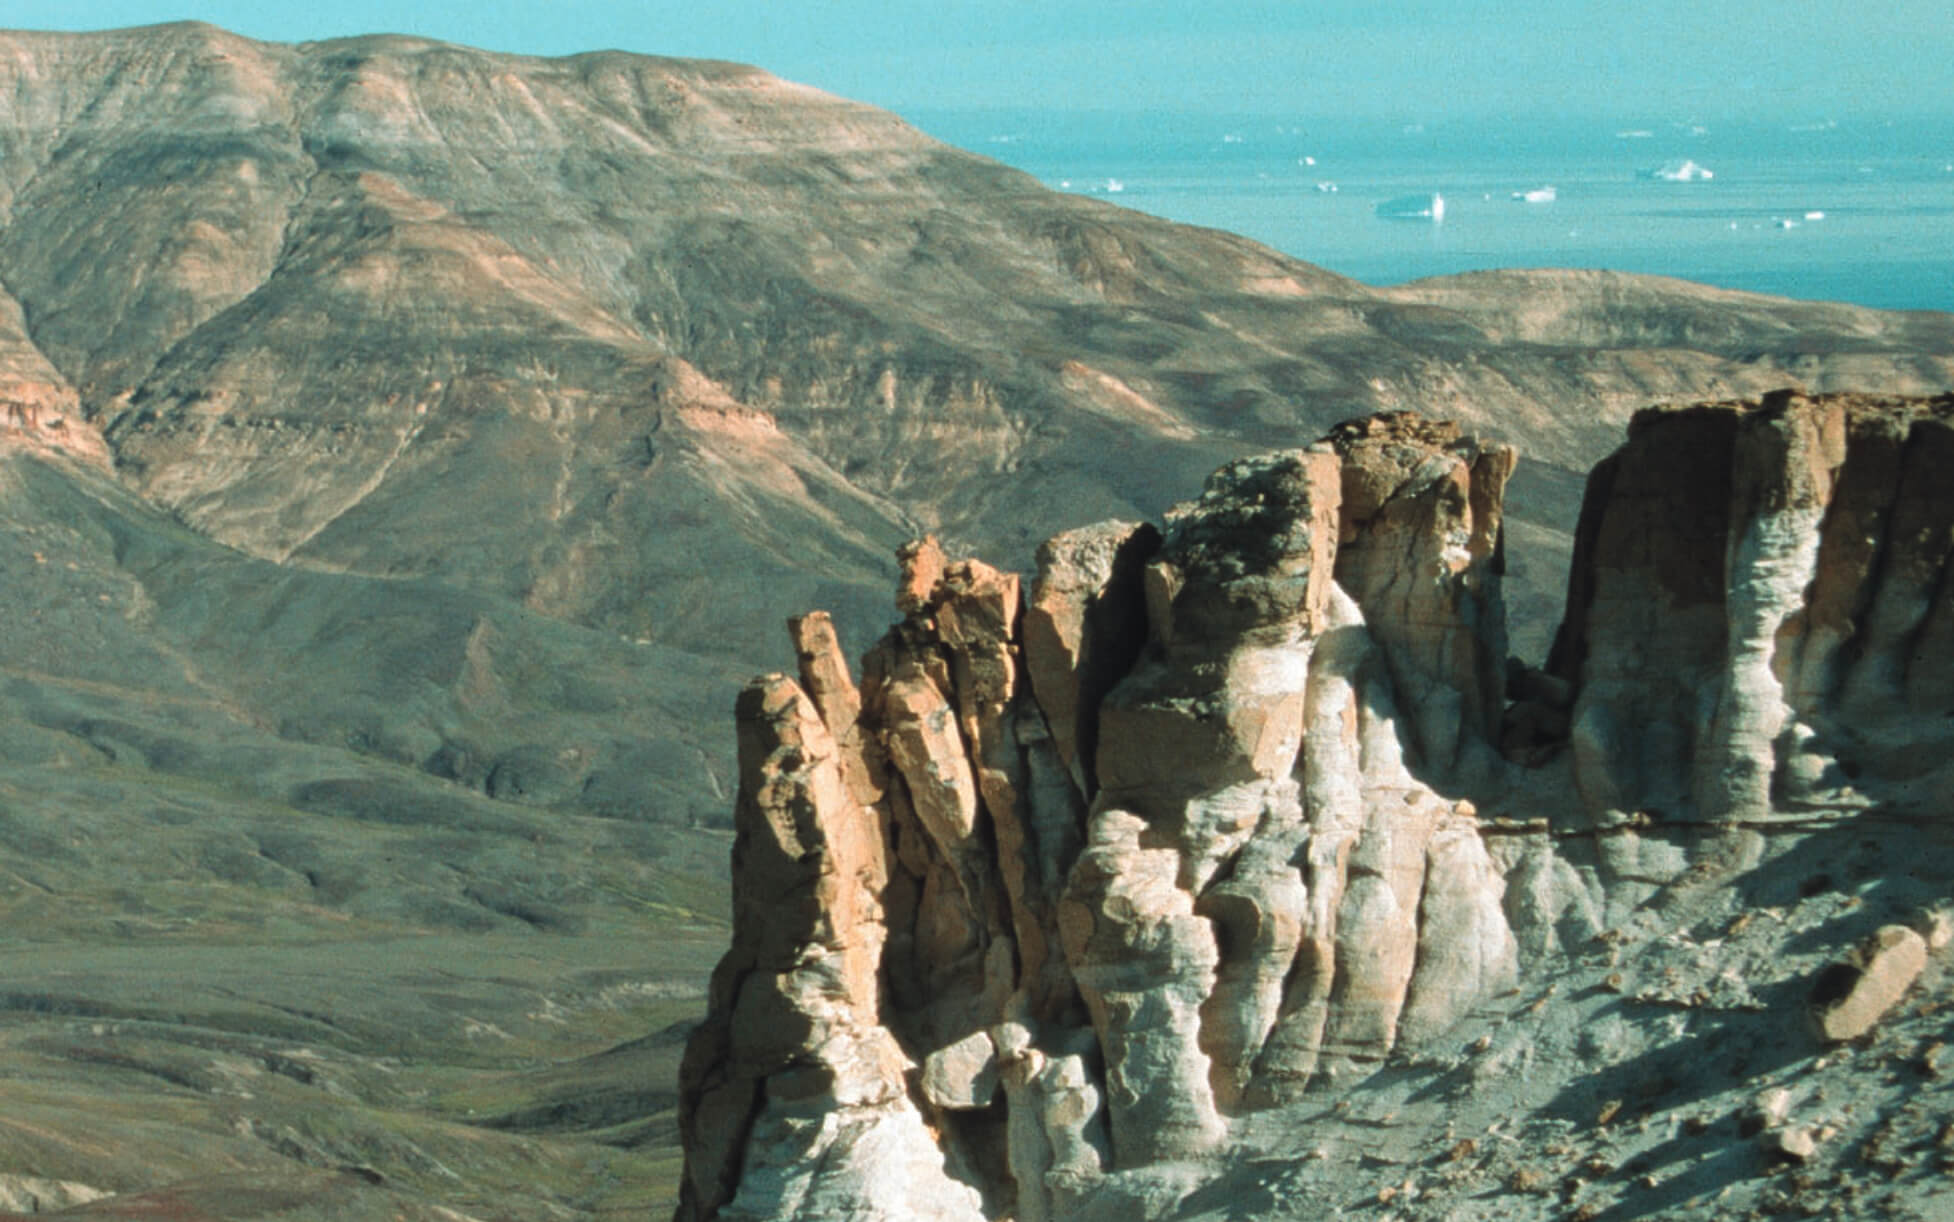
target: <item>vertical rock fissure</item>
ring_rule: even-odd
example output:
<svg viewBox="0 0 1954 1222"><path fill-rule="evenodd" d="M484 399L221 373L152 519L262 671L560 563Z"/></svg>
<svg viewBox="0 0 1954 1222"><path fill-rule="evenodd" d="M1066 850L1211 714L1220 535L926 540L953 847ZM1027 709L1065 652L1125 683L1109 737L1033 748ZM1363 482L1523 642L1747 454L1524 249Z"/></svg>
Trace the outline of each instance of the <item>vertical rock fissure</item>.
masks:
<svg viewBox="0 0 1954 1222"><path fill-rule="evenodd" d="M1875 593L1883 581L1891 546L1887 528L1897 496L1908 430L1883 413L1846 412L1846 448L1820 530L1819 558L1808 604L1807 635L1801 644L1793 703L1802 718L1810 720L1843 698L1846 681L1864 654Z"/></svg>
<svg viewBox="0 0 1954 1222"><path fill-rule="evenodd" d="M1953 583L1949 571L1954 568L1954 490L1949 489L1948 472L1954 469L1954 417L1916 419L1910 432L1902 494L1919 506L1915 521L1894 523L1896 536L1917 540L1926 572L1918 583L1922 603L1917 617L1901 638L1899 677L1909 705L1918 711L1920 704L1916 669L1931 656L1921 645L1939 620L1954 630Z"/></svg>

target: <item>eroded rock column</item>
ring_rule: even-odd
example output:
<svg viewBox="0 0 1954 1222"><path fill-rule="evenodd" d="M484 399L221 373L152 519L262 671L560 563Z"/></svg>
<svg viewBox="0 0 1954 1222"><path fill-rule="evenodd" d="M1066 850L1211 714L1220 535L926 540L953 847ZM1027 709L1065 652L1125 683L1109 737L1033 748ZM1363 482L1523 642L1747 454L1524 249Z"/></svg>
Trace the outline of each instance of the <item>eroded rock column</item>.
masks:
<svg viewBox="0 0 1954 1222"><path fill-rule="evenodd" d="M1455 423L1395 413L1343 423L1329 437L1342 459L1342 503L1335 571L1337 583L1356 600L1391 672L1418 762L1442 776L1466 767L1483 776L1496 769L1491 748L1499 741L1507 649L1503 596L1503 496L1518 457L1511 446L1487 445L1463 434Z"/></svg>
<svg viewBox="0 0 1954 1222"><path fill-rule="evenodd" d="M1575 775L1584 804L1603 826L1637 819L1658 828L1703 825L1716 832L1768 820L1790 809L1839 808L1884 801L1899 809L1921 806L1931 776L1951 776L1944 753L1921 750L1928 739L1954 746L1954 732L1931 713L1954 702L1954 594L1948 576L1954 548L1954 495L1944 474L1954 457L1954 399L1897 400L1855 395L1808 396L1786 391L1756 403L1722 403L1639 413L1624 447L1595 469L1582 511L1569 604L1551 669L1577 687L1572 740Z"/></svg>
<svg viewBox="0 0 1954 1222"><path fill-rule="evenodd" d="M1132 672L1101 706L1091 846L1066 891L1066 949L1106 1051L1112 1138L1120 1165L1199 1153L1221 1139L1220 1109L1240 1104L1258 1047L1273 1021L1298 934L1295 912L1304 888L1294 857L1304 835L1299 786L1292 775L1302 742L1310 655L1331 594L1340 476L1336 455L1325 448L1243 460L1215 474L1200 500L1170 513L1162 551L1145 574L1150 644ZM1243 860L1244 848L1258 838L1263 846Z"/></svg>
<svg viewBox="0 0 1954 1222"><path fill-rule="evenodd" d="M983 1217L977 1194L947 1175L944 1156L907 1092L908 1058L881 1021L879 977L885 932L881 908L888 867L880 820L851 794L836 743L820 711L794 680L775 674L748 686L738 701L741 786L736 814L734 944L713 975L710 1016L688 1046L681 1079L681 1117L687 1160L679 1219L776 1217L795 1205L866 1220L926 1217L963 1222Z"/></svg>

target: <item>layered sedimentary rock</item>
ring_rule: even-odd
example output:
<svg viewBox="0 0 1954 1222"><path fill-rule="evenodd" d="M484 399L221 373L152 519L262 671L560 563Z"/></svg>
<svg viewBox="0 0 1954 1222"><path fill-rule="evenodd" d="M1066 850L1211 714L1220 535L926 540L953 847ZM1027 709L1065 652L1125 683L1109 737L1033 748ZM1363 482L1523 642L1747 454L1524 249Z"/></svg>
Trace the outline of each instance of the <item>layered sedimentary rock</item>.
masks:
<svg viewBox="0 0 1954 1222"><path fill-rule="evenodd" d="M735 942L687 1066L689 1218L792 1210L783 1166L820 1163L877 1211L899 1213L914 1190L856 1159L871 1131L906 1153L932 1134L946 1153L942 1171L977 1191L988 1210L1050 1218L1106 1171L1204 1154L1220 1145L1234 1115L1296 1097L1317 1075L1380 1059L1404 1032L1433 1032L1516 977L1517 949L1470 802L1442 796L1417 774L1448 775L1497 737L1500 706L1499 499L1513 457L1412 417L1386 417L1320 446L1232 463L1156 528L1111 522L1052 539L1031 588L977 561L950 561L931 539L904 549L899 623L867 657L858 694L822 617L794 622L801 680L772 675L742 696L741 895L811 895L812 906L739 903ZM815 1097L841 1128L812 1140L780 1122ZM1400 715L1400 693L1433 715L1417 730Z"/></svg>
<svg viewBox="0 0 1954 1222"><path fill-rule="evenodd" d="M824 616L794 621L802 677L760 679L744 697L736 939L688 1062L689 1218L799 1215L900 1216L924 1193L952 1216L1063 1218L1118 1172L1219 1155L1245 1116L1354 1079L1403 1044L1429 1040L1519 983L1523 967L1580 945L1667 885L1711 879L1761 827L1945 804L1954 689L1954 504L1936 475L1954 467L1954 401L1784 394L1763 401L1647 411L1590 481L1564 626L1544 671L1505 657L1501 497L1516 455L1406 413L1347 422L1315 446L1231 462L1159 526L1110 521L1049 540L1031 584L922 540L902 552L901 621L867 656L858 694ZM1861 968L1814 1004L1837 1030L1892 1005L1902 971Z"/></svg>
<svg viewBox="0 0 1954 1222"><path fill-rule="evenodd" d="M1756 404L1722 403L1638 413L1626 445L1594 470L1580 525L1567 614L1550 668L1579 690L1573 713L1574 770L1584 805L1600 817L1638 812L1652 822L1730 827L1803 810L1881 803L1915 809L1948 791L1947 749L1954 741L1954 586L1948 579L1954 536L1954 398L1911 400L1783 392Z"/></svg>
<svg viewBox="0 0 1954 1222"><path fill-rule="evenodd" d="M41 451L57 451L106 467L109 455L97 427L85 420L76 390L33 344L21 302L0 288L0 451L16 447Z"/></svg>
<svg viewBox="0 0 1954 1222"><path fill-rule="evenodd" d="M734 870L736 919L742 937L714 974L712 1001L717 1022L689 1047L685 1067L687 1168L682 1209L696 1216L772 1216L779 1201L798 1200L821 1212L860 1217L980 1218L974 1195L948 1179L939 1151L907 1093L905 1054L879 1020L880 976L887 931L881 903L890 869L882 824L851 792L840 750L817 705L793 681L778 677L745 691L739 704L741 788ZM872 1186L893 1176L923 1192L912 1212L873 1199ZM821 671L810 666L809 685L819 690Z"/></svg>
<svg viewBox="0 0 1954 1222"><path fill-rule="evenodd" d="M1486 746L1496 741L1503 711L1507 641L1500 579L1503 574L1503 496L1518 459L1513 446L1481 444L1452 423L1401 412L1343 423L1328 438L1342 457L1344 499L1335 571L1337 583L1356 600L1384 654L1395 687L1407 701L1413 748L1438 771L1489 766Z"/></svg>

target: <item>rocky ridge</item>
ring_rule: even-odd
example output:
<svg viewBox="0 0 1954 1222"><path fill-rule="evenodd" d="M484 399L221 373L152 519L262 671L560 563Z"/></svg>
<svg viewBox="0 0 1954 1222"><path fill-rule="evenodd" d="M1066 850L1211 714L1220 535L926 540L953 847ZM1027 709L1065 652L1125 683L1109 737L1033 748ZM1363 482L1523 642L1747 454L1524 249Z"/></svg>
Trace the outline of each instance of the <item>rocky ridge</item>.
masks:
<svg viewBox="0 0 1954 1222"><path fill-rule="evenodd" d="M1565 622L1548 668L1508 664L1501 601L1502 497L1516 454L1405 413L1349 421L1316 446L1232 462L1157 527L1114 521L1053 537L1031 583L921 541L903 551L898 623L864 660L858 689L823 615L794 621L801 676L768 675L741 695L734 941L712 982L712 1012L688 1049L680 1094L688 1161L680 1218L1073 1218L1180 1214L1257 1140L1294 1155L1314 1130L1270 1128L1326 1093L1350 1101L1451 1032L1603 948L1683 927L1693 899L1737 892L1821 828L1868 819L1931 827L1945 812L1954 507L1933 479L1954 439L1954 401L1786 394L1647 413L1589 480ZM1928 935L1890 924L1811 985L1814 1029L1832 1042L1865 1036L1928 965Z"/></svg>

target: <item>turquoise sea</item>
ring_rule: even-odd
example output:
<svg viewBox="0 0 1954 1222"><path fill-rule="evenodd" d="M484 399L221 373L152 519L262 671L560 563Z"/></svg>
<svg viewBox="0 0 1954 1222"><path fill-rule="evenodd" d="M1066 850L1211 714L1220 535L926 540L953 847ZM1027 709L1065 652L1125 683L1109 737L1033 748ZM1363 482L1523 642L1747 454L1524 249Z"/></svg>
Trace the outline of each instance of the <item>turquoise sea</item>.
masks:
<svg viewBox="0 0 1954 1222"><path fill-rule="evenodd" d="M1737 123L1614 120L1385 122L1114 113L942 111L907 116L937 138L1025 170L1053 188L1089 194L1162 217L1241 233L1295 256L1375 285L1489 267L1586 267L1671 275L1725 287L1888 308L1954 310L1954 119L1854 121L1823 118ZM1435 195L1444 199L1443 221L1384 219L1377 206L1396 197ZM1686 163L1709 173L1682 181L1660 177Z"/></svg>

